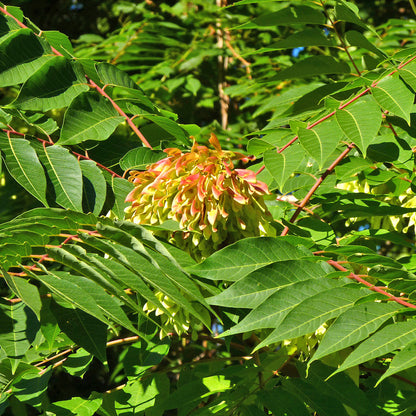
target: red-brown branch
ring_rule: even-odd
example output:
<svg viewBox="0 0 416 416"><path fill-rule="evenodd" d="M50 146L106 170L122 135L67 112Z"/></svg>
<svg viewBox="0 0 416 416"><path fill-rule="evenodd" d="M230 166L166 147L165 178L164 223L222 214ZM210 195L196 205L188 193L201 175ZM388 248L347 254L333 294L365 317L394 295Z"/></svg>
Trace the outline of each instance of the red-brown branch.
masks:
<svg viewBox="0 0 416 416"><path fill-rule="evenodd" d="M371 290L384 295L388 297L392 301L396 302L404 306L411 308L416 309L416 305L407 302L401 298L397 297L375 285L367 281L358 275L352 272L347 276L347 277L356 281L366 286ZM339 270L345 272L350 271L344 267L338 262L334 260L327 260L327 263Z"/></svg>
<svg viewBox="0 0 416 416"><path fill-rule="evenodd" d="M354 146L353 144L349 144L348 146L338 157L326 170L321 176L321 177L317 179L315 183L301 202L290 220L292 224L296 219L302 210L309 201L312 196L316 190L321 184L324 180L333 170L341 161L351 150ZM282 230L281 236L285 236L289 231L289 227L287 226Z"/></svg>
<svg viewBox="0 0 416 416"><path fill-rule="evenodd" d="M131 118L127 116L127 115L107 93L101 88L92 80L86 76L89 86L96 89L99 94L108 99L114 108L121 116L125 118L126 122L128 123L130 127L136 134L140 139L145 146L152 149L152 147L145 137L133 122Z"/></svg>

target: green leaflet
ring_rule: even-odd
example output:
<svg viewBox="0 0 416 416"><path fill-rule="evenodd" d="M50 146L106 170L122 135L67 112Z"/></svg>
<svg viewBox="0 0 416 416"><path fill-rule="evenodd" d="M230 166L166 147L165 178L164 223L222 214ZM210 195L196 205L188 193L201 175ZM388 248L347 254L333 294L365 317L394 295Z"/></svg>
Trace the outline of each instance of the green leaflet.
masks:
<svg viewBox="0 0 416 416"><path fill-rule="evenodd" d="M106 200L107 190L106 182L103 173L92 160L80 160L79 163L83 177L83 184L82 188L83 192L83 198L82 203L84 212L93 212L96 216L100 214Z"/></svg>
<svg viewBox="0 0 416 416"><path fill-rule="evenodd" d="M107 99L95 92L85 92L76 97L71 103L65 114L60 137L58 144L65 145L71 145L81 143L88 140L103 141L107 139L124 119L114 108Z"/></svg>
<svg viewBox="0 0 416 416"><path fill-rule="evenodd" d="M301 6L297 5L293 6L287 7L276 12L270 13L259 17L255 19L252 24L260 26L270 26L283 25L304 23L315 24L325 24L325 18L322 12L318 10L311 7L305 6Z"/></svg>
<svg viewBox="0 0 416 416"><path fill-rule="evenodd" d="M348 416L348 413L337 396L324 394L315 386L300 378L289 378L291 379L285 380L284 389L297 396L303 401L314 409L321 416L331 416L335 415L344 416Z"/></svg>
<svg viewBox="0 0 416 416"><path fill-rule="evenodd" d="M269 328L278 328L286 318L290 312L299 307L303 301L311 299L313 300L316 295L319 299L320 293L330 293L330 289L345 285L345 281L320 278L322 279L310 279L295 283L292 285L284 287L273 294L261 304L250 312L243 320L222 335L229 335L258 329ZM258 346L269 345L269 337ZM308 329L306 333L314 331ZM298 322L297 327L302 328ZM305 310L301 306L300 310ZM271 334L276 334L276 330ZM311 328L314 324L315 323L311 323ZM310 318L315 316L309 315Z"/></svg>
<svg viewBox="0 0 416 416"><path fill-rule="evenodd" d="M52 412L57 415L66 416L70 416L75 414L79 416L93 416L100 407L103 399L86 399L79 397L72 397L70 400L56 401L52 403L47 406L47 411Z"/></svg>
<svg viewBox="0 0 416 416"><path fill-rule="evenodd" d="M361 99L345 108L341 110L336 110L336 120L348 139L355 143L365 156L368 147L377 134L380 128L382 120L382 113L379 106L371 97L362 97Z"/></svg>
<svg viewBox="0 0 416 416"><path fill-rule="evenodd" d="M386 54L382 51L376 47L362 34L360 32L353 30L351 30L347 32L345 36L347 41L352 45L362 48L366 49L374 53L383 59L386 58Z"/></svg>
<svg viewBox="0 0 416 416"><path fill-rule="evenodd" d="M2 300L0 302L0 347L12 361L12 371L15 371L19 363L34 341L39 328L39 322L31 309L23 303L13 303Z"/></svg>
<svg viewBox="0 0 416 416"><path fill-rule="evenodd" d="M348 63L336 61L333 57L319 55L317 56L309 57L279 72L275 78L275 80L306 78L308 77L325 74L343 74L352 72L351 71Z"/></svg>
<svg viewBox="0 0 416 416"><path fill-rule="evenodd" d="M26 279L16 276L8 274L4 269L0 266L1 271L4 279L9 287L14 293L17 297L21 299L36 315L38 319L40 318L41 302L39 294L37 287L29 283Z"/></svg>
<svg viewBox="0 0 416 416"><path fill-rule="evenodd" d="M416 89L416 62L413 61L399 69L399 73L401 78L415 91Z"/></svg>
<svg viewBox="0 0 416 416"><path fill-rule="evenodd" d="M333 288L323 291L304 300L292 310L288 314L284 319L265 340L256 346L256 350L264 346L287 339L292 339L313 332L321 325L331 318L339 316L343 312L351 308L357 300L371 293L368 289L364 289L357 287L347 287Z"/></svg>
<svg viewBox="0 0 416 416"><path fill-rule="evenodd" d="M76 62L70 61L62 57L54 57L48 61L25 82L16 100L9 106L23 110L44 111L66 107L71 103L74 98L83 92L89 90L80 65Z"/></svg>
<svg viewBox="0 0 416 416"><path fill-rule="evenodd" d="M126 153L120 161L120 166L124 171L132 169L143 170L149 165L156 162L161 159L167 156L167 154L163 152L159 151L155 151L148 148L140 147L139 148L133 149Z"/></svg>
<svg viewBox="0 0 416 416"><path fill-rule="evenodd" d="M188 271L199 276L212 280L218 280L237 281L255 270L273 263L293 259L300 259L311 255L305 248L298 248L287 242L284 238L259 237L257 238L248 238L234 243L215 253L202 262L188 269Z"/></svg>
<svg viewBox="0 0 416 416"><path fill-rule="evenodd" d="M305 152L301 145L299 143L295 143L282 153L279 153L275 150L269 150L264 153L264 165L278 185L279 189L283 191L286 182L298 168L304 158Z"/></svg>
<svg viewBox="0 0 416 416"><path fill-rule="evenodd" d="M397 349L400 349L416 341L416 320L412 319L408 321L394 323L386 326L364 341L348 356L342 364L333 374L343 371L351 367L365 362Z"/></svg>
<svg viewBox="0 0 416 416"><path fill-rule="evenodd" d="M311 157L317 161L321 170L326 160L332 155L343 135L342 131L334 120L329 120L312 128L314 129L299 128L298 131L299 140L301 144ZM380 119L381 121L381 114Z"/></svg>
<svg viewBox="0 0 416 416"><path fill-rule="evenodd" d="M271 264L254 271L236 282L228 288L217 295L206 299L211 305L215 305L238 308L256 308L271 295L284 287L293 285L300 281L318 278L323 278L328 272L322 263L315 263L305 260L289 260Z"/></svg>
<svg viewBox="0 0 416 416"><path fill-rule="evenodd" d="M344 349L361 341L377 330L382 324L397 313L401 307L397 304L387 303L379 303L365 302L354 306L339 316L333 324L329 328L321 341L317 350L308 365L311 365L312 362L332 353Z"/></svg>
<svg viewBox="0 0 416 416"><path fill-rule="evenodd" d="M412 110L414 97L413 94L399 77L392 75L384 78L379 82L376 87L372 88L372 94L374 98L382 108L406 120L409 125L410 123L410 114Z"/></svg>
<svg viewBox="0 0 416 416"><path fill-rule="evenodd" d="M415 366L416 366L416 343L411 343L396 354L393 359L388 369L380 378L377 382L376 386L388 377L401 371L403 371Z"/></svg>
<svg viewBox="0 0 416 416"><path fill-rule="evenodd" d="M64 208L76 211L82 211L82 172L78 160L67 149L57 145L52 146L44 146L43 151L40 155L41 160L45 166L54 188L56 196L56 202Z"/></svg>
<svg viewBox="0 0 416 416"><path fill-rule="evenodd" d="M101 309L97 305L93 297L86 291L80 288L75 284L71 282L68 278L69 273L56 271L54 272L50 271L45 274L35 274L30 272L31 276L42 283L56 295L63 300L73 305L88 314L103 322L103 323L107 325L108 321L103 314Z"/></svg>
<svg viewBox="0 0 416 416"><path fill-rule="evenodd" d="M111 186L114 193L115 201L112 210L117 218L124 219L124 212L125 208L129 206L129 203L125 201L127 194L134 188L134 184L125 179L112 176L105 174L106 180Z"/></svg>
<svg viewBox="0 0 416 416"><path fill-rule="evenodd" d="M0 54L2 58L0 62L0 87L10 86L24 82L36 72L46 62L53 58L50 54L50 49L46 43L40 39L29 29L21 29L10 32L5 36L0 39Z"/></svg>

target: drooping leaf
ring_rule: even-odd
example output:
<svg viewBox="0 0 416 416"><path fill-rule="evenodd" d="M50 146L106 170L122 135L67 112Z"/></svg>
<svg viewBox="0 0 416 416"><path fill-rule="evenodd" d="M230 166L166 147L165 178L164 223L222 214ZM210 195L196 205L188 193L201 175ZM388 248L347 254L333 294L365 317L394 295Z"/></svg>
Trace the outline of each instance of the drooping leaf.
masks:
<svg viewBox="0 0 416 416"><path fill-rule="evenodd" d="M69 274L68 272L54 271L49 271L48 274L37 274L31 273L32 276L42 283L58 297L67 302L82 310L87 314L92 316L106 324L109 322L104 316L101 309L97 305L91 294L84 290L79 288L76 284L72 283L68 278Z"/></svg>
<svg viewBox="0 0 416 416"><path fill-rule="evenodd" d="M351 45L366 49L374 53L383 59L386 57L386 54L375 46L375 45L368 40L364 35L359 32L354 30L351 30L347 32L345 36L347 40L350 44Z"/></svg>
<svg viewBox="0 0 416 416"><path fill-rule="evenodd" d="M96 357L102 362L106 362L106 351L107 329L107 325L90 315L77 308L68 307L64 307L52 301L51 308L62 331L74 342Z"/></svg>
<svg viewBox="0 0 416 416"><path fill-rule="evenodd" d="M413 93L408 88L400 78L393 75L394 76L388 76L384 78L378 83L376 87L372 88L372 95L381 107L389 112L406 120L409 125L410 123L410 114L412 110L414 97Z"/></svg>
<svg viewBox="0 0 416 416"><path fill-rule="evenodd" d="M13 138L4 134L0 134L0 149L4 152L6 159L6 165L10 173L20 185L46 206L48 206L46 199L46 177L42 166L35 151L30 145L29 140Z"/></svg>
<svg viewBox="0 0 416 416"><path fill-rule="evenodd" d="M39 292L37 288L25 279L8 273L0 266L0 269L7 284L17 297L21 299L36 315L40 319L41 302Z"/></svg>
<svg viewBox="0 0 416 416"><path fill-rule="evenodd" d="M61 135L58 144L65 145L71 145L81 143L88 140L104 141L113 133L115 129L124 119L114 108L108 100L95 92L85 92L74 99L66 112L61 131Z"/></svg>
<svg viewBox="0 0 416 416"><path fill-rule="evenodd" d="M21 110L46 111L59 108L67 107L72 101L77 96L88 89L86 82L81 66L76 62L72 62L62 57L57 56L49 60L28 79L24 84L17 98L10 106Z"/></svg>
<svg viewBox="0 0 416 416"><path fill-rule="evenodd" d="M137 334L137 330L133 326L125 313L116 300L103 289L92 281L85 277L72 274L67 274L66 279L91 295L99 309L110 319L114 322L131 331Z"/></svg>
<svg viewBox="0 0 416 416"><path fill-rule="evenodd" d="M336 119L340 127L351 141L355 143L365 156L368 147L377 134L382 122L382 113L379 107L371 97L363 97L358 101L341 110L336 110Z"/></svg>

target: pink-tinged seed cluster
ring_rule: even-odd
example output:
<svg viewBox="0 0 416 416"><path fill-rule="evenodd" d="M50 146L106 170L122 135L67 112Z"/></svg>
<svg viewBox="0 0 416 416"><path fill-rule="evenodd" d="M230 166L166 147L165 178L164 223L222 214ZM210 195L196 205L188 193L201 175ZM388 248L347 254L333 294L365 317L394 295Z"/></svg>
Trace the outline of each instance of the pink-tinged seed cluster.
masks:
<svg viewBox="0 0 416 416"><path fill-rule="evenodd" d="M239 153L222 150L216 135L211 135L210 141L213 149L195 143L190 152L184 153L180 149L171 148L165 150L167 157L153 164L145 171L132 171L129 180L134 183L135 187L126 198L132 205L126 209L126 218L136 223L154 225L161 224L167 220L172 219L178 222L182 232L176 232L172 237L178 246L186 248L197 258L205 257L214 251L243 237L256 236L273 234L274 230L269 224L271 217L262 198L268 191L266 184L257 180L255 172L243 169L234 169L233 160L249 161L247 157Z"/></svg>

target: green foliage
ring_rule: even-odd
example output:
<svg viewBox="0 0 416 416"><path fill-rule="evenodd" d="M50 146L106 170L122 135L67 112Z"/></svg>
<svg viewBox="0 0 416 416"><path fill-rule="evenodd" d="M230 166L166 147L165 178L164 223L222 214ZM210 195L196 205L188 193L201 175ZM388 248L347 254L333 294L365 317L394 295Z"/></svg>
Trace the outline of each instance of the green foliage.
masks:
<svg viewBox="0 0 416 416"><path fill-rule="evenodd" d="M364 17L368 9L358 1L273 1L245 0L221 7L210 1L115 2L101 27L105 37L87 33L71 41L58 31L41 31L16 7L0 5L0 153L0 196L0 415L198 415L410 415L416 411L414 390L416 359L415 157L416 135L414 105L416 74L413 20L382 20L380 13ZM222 148L252 156L247 167L269 186L265 201L271 215L266 237L244 237L197 262L166 236L184 227L173 220L140 224L124 220L126 197L135 187L127 178L131 170L144 170L166 156L165 149L177 148L184 153L207 141L212 131L218 136ZM119 17L120 28L107 32L113 17ZM230 213L238 217L237 204Z"/></svg>

